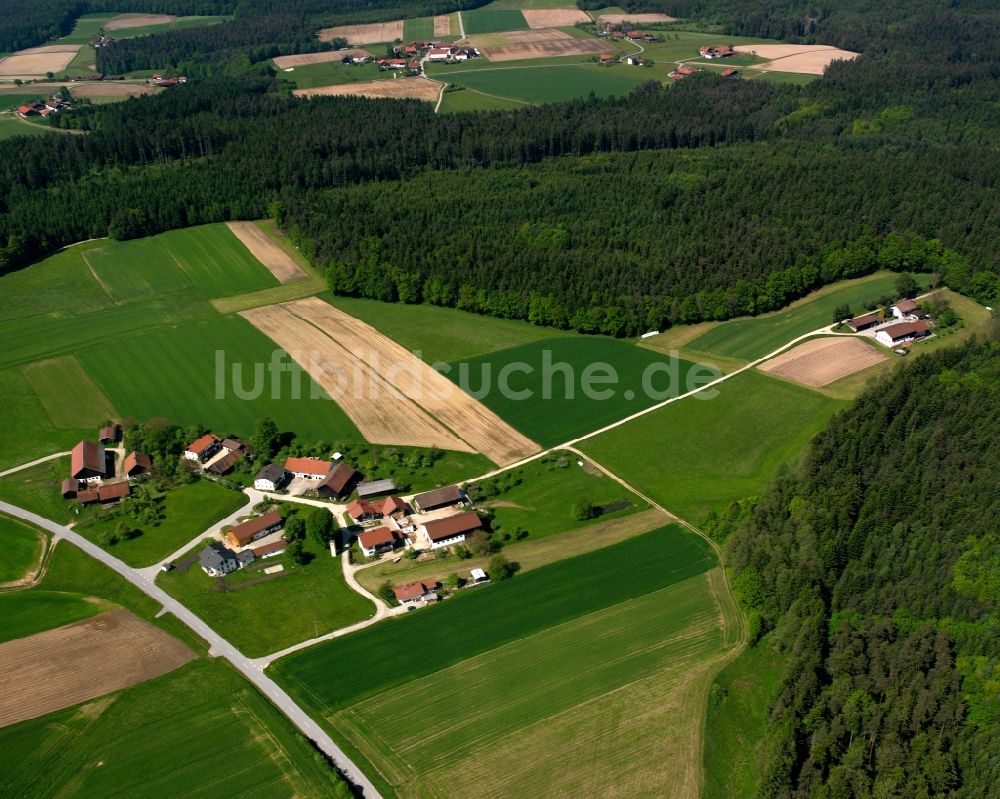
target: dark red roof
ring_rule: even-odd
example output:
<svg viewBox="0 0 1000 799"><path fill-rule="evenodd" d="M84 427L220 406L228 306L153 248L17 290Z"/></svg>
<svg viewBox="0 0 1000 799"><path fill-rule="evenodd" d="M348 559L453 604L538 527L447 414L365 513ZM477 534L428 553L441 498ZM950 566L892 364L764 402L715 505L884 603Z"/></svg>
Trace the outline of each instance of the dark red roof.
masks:
<svg viewBox="0 0 1000 799"><path fill-rule="evenodd" d="M259 558L284 550L287 546L285 539L281 539L253 548L251 550L255 557Z"/></svg>
<svg viewBox="0 0 1000 799"><path fill-rule="evenodd" d="M930 328L929 323L922 321L916 321L914 322L903 322L884 328L882 332L886 332L893 341L912 335L926 333Z"/></svg>
<svg viewBox="0 0 1000 799"><path fill-rule="evenodd" d="M379 514L379 510L371 503L366 500L360 499L351 502L347 508L347 513L352 519L357 520L366 515L375 515Z"/></svg>
<svg viewBox="0 0 1000 799"><path fill-rule="evenodd" d="M83 476L83 472L90 471L102 476L105 472L105 449L102 445L92 441L85 440L79 442L73 449L71 453L71 477Z"/></svg>
<svg viewBox="0 0 1000 799"><path fill-rule="evenodd" d="M264 530L280 524L283 521L279 511L273 510L263 515L234 526L228 534L234 541L238 542L241 546L253 539L253 537Z"/></svg>
<svg viewBox="0 0 1000 799"><path fill-rule="evenodd" d="M129 482L122 482L102 485L97 489L98 497L101 502L105 502L126 497L130 495L130 487Z"/></svg>
<svg viewBox="0 0 1000 799"><path fill-rule="evenodd" d="M369 549L379 545L390 544L396 540L396 535L394 531L384 526L379 526L366 531L358 535L358 541L364 548Z"/></svg>
<svg viewBox="0 0 1000 799"><path fill-rule="evenodd" d="M321 487L327 487L337 493L342 492L350 481L358 474L350 465L343 463L339 463L320 484Z"/></svg>
<svg viewBox="0 0 1000 799"><path fill-rule="evenodd" d="M152 468L151 458L149 454L133 451L126 456L123 467L126 475L132 475L136 470L139 473L149 472Z"/></svg>
<svg viewBox="0 0 1000 799"><path fill-rule="evenodd" d="M187 450L196 454L199 455L209 449L220 440L214 434L207 434L188 445Z"/></svg>
<svg viewBox="0 0 1000 799"><path fill-rule="evenodd" d="M394 593L398 601L403 601L418 598L429 592L434 590L437 586L436 581L428 580L420 580L394 587Z"/></svg>
<svg viewBox="0 0 1000 799"><path fill-rule="evenodd" d="M442 519L428 522L424 525L430 540L434 542L465 533L469 533L481 528L482 524L478 514L474 511L468 511Z"/></svg>

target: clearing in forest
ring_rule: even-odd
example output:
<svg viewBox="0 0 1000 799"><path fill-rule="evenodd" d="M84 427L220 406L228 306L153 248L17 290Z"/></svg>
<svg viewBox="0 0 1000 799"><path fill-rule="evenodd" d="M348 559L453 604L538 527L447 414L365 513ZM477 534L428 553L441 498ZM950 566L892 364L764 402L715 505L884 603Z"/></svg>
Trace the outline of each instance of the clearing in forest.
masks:
<svg viewBox="0 0 1000 799"><path fill-rule="evenodd" d="M361 96L376 99L415 99L430 102L436 102L445 84L421 77L378 80L305 89L297 89L293 93L298 96Z"/></svg>
<svg viewBox="0 0 1000 799"><path fill-rule="evenodd" d="M586 13L576 8L563 8L559 9L524 9L522 13L530 29L541 29L573 26L581 22L587 22L591 19Z"/></svg>
<svg viewBox="0 0 1000 799"><path fill-rule="evenodd" d="M403 38L403 20L389 22L349 25L321 29L318 34L319 41L330 41L336 38L345 38L349 44L356 44L360 45L390 42Z"/></svg>
<svg viewBox="0 0 1000 799"><path fill-rule="evenodd" d="M782 377L797 383L814 388L825 386L841 378L887 360L887 356L862 340L854 338L838 337L816 339L805 342L759 366L760 371Z"/></svg>
<svg viewBox="0 0 1000 799"><path fill-rule="evenodd" d="M124 14L110 20L103 25L104 29L108 31L112 31L132 28L167 24L177 19L176 16L165 14Z"/></svg>
<svg viewBox="0 0 1000 799"><path fill-rule="evenodd" d="M194 658L194 653L167 633L136 617L124 609L117 609L97 617L0 644L0 672L5 676L0 688L0 727L42 715L169 672Z"/></svg>
<svg viewBox="0 0 1000 799"><path fill-rule="evenodd" d="M246 247L254 257L262 263L281 284L291 283L308 277L305 272L278 243L266 235L257 223L253 222L227 222L227 227Z"/></svg>

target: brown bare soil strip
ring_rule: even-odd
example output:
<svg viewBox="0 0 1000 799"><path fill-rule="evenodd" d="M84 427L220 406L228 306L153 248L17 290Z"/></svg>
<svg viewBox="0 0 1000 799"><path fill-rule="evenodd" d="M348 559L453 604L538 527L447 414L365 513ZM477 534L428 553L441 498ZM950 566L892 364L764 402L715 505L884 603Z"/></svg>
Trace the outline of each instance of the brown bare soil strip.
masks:
<svg viewBox="0 0 1000 799"><path fill-rule="evenodd" d="M633 13L631 14L603 14L598 17L601 21L617 24L626 22L630 22L638 24L647 23L667 23L677 21L677 18L658 13Z"/></svg>
<svg viewBox="0 0 1000 799"><path fill-rule="evenodd" d="M12 55L0 61L0 77L14 77L38 75L44 76L48 72L63 72L73 59L80 47L79 45L66 46L40 47Z"/></svg>
<svg viewBox="0 0 1000 799"><path fill-rule="evenodd" d="M776 375L812 388L822 387L839 379L886 360L887 356L860 340L853 338L840 337L815 339L805 342L759 366L760 371Z"/></svg>
<svg viewBox="0 0 1000 799"><path fill-rule="evenodd" d="M319 41L330 41L338 37L346 39L350 44L371 44L396 41L394 40L403 38L403 20L390 22L350 25L321 29L318 34Z"/></svg>
<svg viewBox="0 0 1000 799"><path fill-rule="evenodd" d="M374 328L315 298L292 302L286 306L294 314L323 330L362 361L378 371L384 380L420 406L484 455L499 465L515 462L539 450L540 446L518 432L480 402L472 398L444 376L400 345L380 333Z"/></svg>
<svg viewBox="0 0 1000 799"><path fill-rule="evenodd" d="M339 61L348 56L353 57L366 57L372 55L368 51L360 49L342 50L303 54L280 56L273 59L276 66L282 69L312 64Z"/></svg>
<svg viewBox="0 0 1000 799"><path fill-rule="evenodd" d="M164 14L127 14L113 18L103 25L104 29L109 31L156 25L167 24L178 18L176 16Z"/></svg>
<svg viewBox="0 0 1000 799"><path fill-rule="evenodd" d="M244 221L240 222L230 222L226 225L256 259L264 265L280 283L285 284L306 278L306 273L278 244L267 236L254 222Z"/></svg>
<svg viewBox="0 0 1000 799"><path fill-rule="evenodd" d="M126 97L137 96L158 93L164 90L159 87L151 85L116 82L97 81L93 82L71 84L68 88L71 94L76 97Z"/></svg>
<svg viewBox="0 0 1000 799"><path fill-rule="evenodd" d="M371 443L420 446L472 452L473 448L445 428L383 379L351 349L294 314L283 304L242 311L241 315L286 351L338 404L351 419L365 438Z"/></svg>
<svg viewBox="0 0 1000 799"><path fill-rule="evenodd" d="M764 63L754 65L753 69L764 71L775 71L805 74L821 75L829 64L835 60L851 60L858 57L858 53L839 49L831 46L817 45L765 44L738 45L734 48L737 52L754 54L759 57L773 59Z"/></svg>
<svg viewBox="0 0 1000 799"><path fill-rule="evenodd" d="M450 36L450 15L442 15L433 17L433 32L434 36Z"/></svg>
<svg viewBox="0 0 1000 799"><path fill-rule="evenodd" d="M564 8L560 9L524 9L522 12L530 28L535 29L566 27L572 26L580 22L587 22L591 19L586 13L576 8Z"/></svg>
<svg viewBox="0 0 1000 799"><path fill-rule="evenodd" d="M487 47L483 52L492 61L500 62L525 59L589 54L602 52L608 48L606 43L596 39L577 39L561 31L548 29L544 30L520 31L505 33L504 37L509 41L509 45Z"/></svg>
<svg viewBox="0 0 1000 799"><path fill-rule="evenodd" d="M436 102L443 88L444 84L422 77L405 78L378 80L348 84L295 90L294 95L307 97L320 96L361 96L376 99L414 99L431 102Z"/></svg>
<svg viewBox="0 0 1000 799"><path fill-rule="evenodd" d="M43 715L172 671L195 657L192 651L165 632L121 608L96 617L24 638L0 644L0 671L5 677L0 683L0 727Z"/></svg>

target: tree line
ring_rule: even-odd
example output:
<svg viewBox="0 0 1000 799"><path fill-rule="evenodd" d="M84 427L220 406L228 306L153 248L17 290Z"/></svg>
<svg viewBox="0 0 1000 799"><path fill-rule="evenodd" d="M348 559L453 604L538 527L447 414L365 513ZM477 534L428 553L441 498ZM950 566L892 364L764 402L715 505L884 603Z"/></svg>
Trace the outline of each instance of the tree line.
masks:
<svg viewBox="0 0 1000 799"><path fill-rule="evenodd" d="M976 342L922 356L840 413L814 441L800 470L782 473L733 532L726 549L737 575L733 586L749 615L757 646L775 646L784 654L785 665L763 743L757 795L761 797L906 797L929 796L974 797L994 795L1000 771L1000 582L1000 542L995 521L1000 508L995 476L1000 470L1000 345L995 341Z"/></svg>

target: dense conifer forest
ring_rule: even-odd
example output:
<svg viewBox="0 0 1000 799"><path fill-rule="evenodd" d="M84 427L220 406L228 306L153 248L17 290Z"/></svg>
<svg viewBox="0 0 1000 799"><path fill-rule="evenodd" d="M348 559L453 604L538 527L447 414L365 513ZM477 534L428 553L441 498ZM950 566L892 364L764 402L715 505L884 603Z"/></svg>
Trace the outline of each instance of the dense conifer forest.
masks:
<svg viewBox="0 0 1000 799"><path fill-rule="evenodd" d="M770 720L759 792L760 797L995 797L1000 776L1000 549L996 520L1000 511L1000 344L984 341L920 357L837 416L813 444L800 471L783 474L733 533L728 545L738 595L751 614L751 630L785 652L786 667Z"/></svg>

